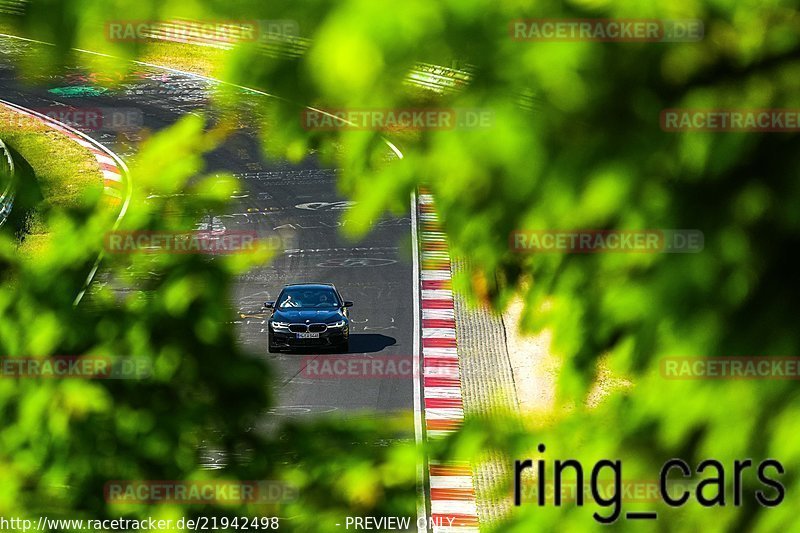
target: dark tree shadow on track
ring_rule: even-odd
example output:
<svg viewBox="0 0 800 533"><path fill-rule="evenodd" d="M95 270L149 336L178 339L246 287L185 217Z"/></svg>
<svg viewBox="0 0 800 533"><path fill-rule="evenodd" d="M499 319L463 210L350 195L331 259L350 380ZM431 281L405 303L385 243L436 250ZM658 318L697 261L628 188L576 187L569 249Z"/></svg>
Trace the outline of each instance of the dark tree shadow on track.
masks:
<svg viewBox="0 0 800 533"><path fill-rule="evenodd" d="M349 338L349 353L371 353L378 352L389 346L395 345L397 341L394 338L379 334L351 334Z"/></svg>
<svg viewBox="0 0 800 533"><path fill-rule="evenodd" d="M350 354L373 353L382 351L385 348L396 344L396 339L391 337L379 334L351 334L349 338L349 352L343 352L335 348L321 347L294 347L289 350L281 350L281 353L286 353L298 355L313 355Z"/></svg>
<svg viewBox="0 0 800 533"><path fill-rule="evenodd" d="M14 228L15 234L20 240L24 240L28 233L33 216L37 209L41 210L43 216L47 206L43 203L44 199L42 190L34 170L26 160L12 146L7 147L14 161L16 169L16 187L13 207L6 223ZM4 190L5 184L0 184L0 191ZM98 201L99 199L99 188L98 190Z"/></svg>

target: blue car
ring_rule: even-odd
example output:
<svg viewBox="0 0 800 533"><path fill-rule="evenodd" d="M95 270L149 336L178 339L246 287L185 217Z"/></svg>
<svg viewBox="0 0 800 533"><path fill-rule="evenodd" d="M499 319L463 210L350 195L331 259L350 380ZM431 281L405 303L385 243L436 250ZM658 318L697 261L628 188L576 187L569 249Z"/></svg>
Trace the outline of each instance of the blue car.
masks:
<svg viewBox="0 0 800 533"><path fill-rule="evenodd" d="M272 315L269 320L268 347L271 354L284 349L317 347L332 348L344 353L349 352L349 333L350 323L348 307L352 307L353 302L344 300L332 284L309 283L287 285L281 291L276 301L269 301L264 304L266 308L272 310Z"/></svg>

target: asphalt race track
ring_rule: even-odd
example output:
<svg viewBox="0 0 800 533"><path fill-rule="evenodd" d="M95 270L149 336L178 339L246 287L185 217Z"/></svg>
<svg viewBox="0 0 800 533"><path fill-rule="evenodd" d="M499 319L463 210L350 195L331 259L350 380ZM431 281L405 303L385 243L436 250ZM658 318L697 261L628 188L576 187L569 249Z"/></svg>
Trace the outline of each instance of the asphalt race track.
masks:
<svg viewBox="0 0 800 533"><path fill-rule="evenodd" d="M253 136L243 132L232 136L225 145L207 156L208 171L231 171L242 183L229 210L204 222L217 229L256 231L261 236L290 235L289 248L271 264L253 270L238 280L231 305L245 317L234 316L242 343L252 355L270 360L278 378L276 415L290 417L342 412L350 416L380 416L383 411L411 411L413 404L412 378L334 379L311 379L303 375L302 363L310 354L268 354L267 347L266 319L261 310L263 302L275 298L284 283L315 281L334 283L345 299L354 300L350 355L378 358L400 355L410 357L413 352L413 326L411 226L410 216L377 220L373 231L365 240L353 243L340 235L341 215L349 205L336 193L334 170L320 168L311 158L298 166L265 161ZM0 36L0 98L25 107L37 109L60 105L91 108L134 108L142 111L145 130L157 131L167 127L186 113L206 110L211 84L200 78L144 66L119 88L100 94L53 94L49 89L93 85L84 77L89 73L78 65L69 75L36 80L36 85L21 84L17 68L27 49L44 45ZM128 161L135 154L139 134L84 131ZM267 98L253 94L248 98Z"/></svg>

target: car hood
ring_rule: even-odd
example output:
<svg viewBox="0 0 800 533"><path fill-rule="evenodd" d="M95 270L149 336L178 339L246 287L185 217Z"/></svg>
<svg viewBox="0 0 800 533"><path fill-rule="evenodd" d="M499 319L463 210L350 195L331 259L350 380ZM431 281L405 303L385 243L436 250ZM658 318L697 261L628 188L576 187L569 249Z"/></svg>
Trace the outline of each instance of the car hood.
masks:
<svg viewBox="0 0 800 533"><path fill-rule="evenodd" d="M345 318L338 309L281 309L274 312L272 319L281 322L290 322L295 323L300 322L304 323L308 320L311 323L319 322L328 323L339 321Z"/></svg>

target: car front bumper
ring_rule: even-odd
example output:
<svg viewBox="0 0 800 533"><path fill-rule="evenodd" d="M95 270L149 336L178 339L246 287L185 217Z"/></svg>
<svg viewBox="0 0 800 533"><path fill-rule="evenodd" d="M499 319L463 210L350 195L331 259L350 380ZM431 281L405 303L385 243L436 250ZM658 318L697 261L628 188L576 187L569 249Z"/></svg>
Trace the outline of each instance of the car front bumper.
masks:
<svg viewBox="0 0 800 533"><path fill-rule="evenodd" d="M296 333L280 331L276 331L270 327L273 344L278 347L317 347L336 346L345 343L349 338L349 333L348 328L342 328L337 330L331 329L320 333L319 338L298 338Z"/></svg>

